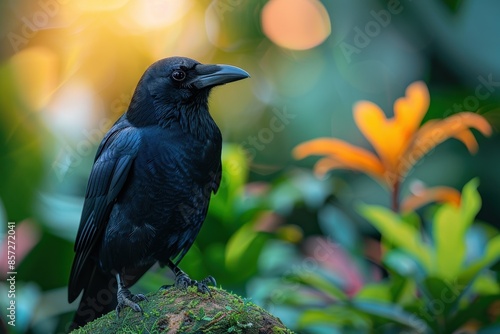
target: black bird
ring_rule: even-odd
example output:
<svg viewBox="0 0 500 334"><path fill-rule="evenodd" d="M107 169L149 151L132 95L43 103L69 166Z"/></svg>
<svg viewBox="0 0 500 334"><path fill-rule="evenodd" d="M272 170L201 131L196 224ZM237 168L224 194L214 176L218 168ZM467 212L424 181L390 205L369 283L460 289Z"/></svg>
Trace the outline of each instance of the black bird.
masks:
<svg viewBox="0 0 500 334"><path fill-rule="evenodd" d="M173 57L157 61L146 70L137 86L128 109L118 120L105 136L98 149L88 183L81 219L75 242L75 256L69 280L68 299L70 303L76 299L83 289L83 295L70 329L77 328L116 308L118 317L122 308L128 306L138 312L143 312L138 303L147 298L141 294L133 295L128 289L156 262L169 267L175 274L175 287L182 288L195 285L203 292L208 292L207 283L216 281L210 277L200 282L191 279L177 266L193 243L205 219L211 194L217 192L221 179L221 132L208 112L208 96L212 87L250 77L248 73L237 67L226 65L204 65L190 58Z"/></svg>

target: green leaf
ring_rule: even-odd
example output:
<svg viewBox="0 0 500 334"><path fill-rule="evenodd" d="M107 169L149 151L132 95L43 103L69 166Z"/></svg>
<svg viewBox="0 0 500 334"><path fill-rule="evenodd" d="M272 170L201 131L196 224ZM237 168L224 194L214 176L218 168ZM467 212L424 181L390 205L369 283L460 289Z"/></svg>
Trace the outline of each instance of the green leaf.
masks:
<svg viewBox="0 0 500 334"><path fill-rule="evenodd" d="M469 223L469 226L473 222L475 217L479 211L481 207L481 198L479 193L477 189L479 185L479 181L478 178L474 178L466 184L462 190L461 206L461 211L463 215L462 218L464 219L465 223Z"/></svg>
<svg viewBox="0 0 500 334"><path fill-rule="evenodd" d="M380 302L386 302L388 303L392 301L391 289L390 285L383 283L374 283L365 285L356 295L354 299L359 301L364 300L368 301L370 300Z"/></svg>
<svg viewBox="0 0 500 334"><path fill-rule="evenodd" d="M476 294L483 295L491 295L495 294L500 295L500 286L496 280L492 275L479 275L474 282L472 288L471 286L472 291Z"/></svg>
<svg viewBox="0 0 500 334"><path fill-rule="evenodd" d="M326 324L334 327L349 326L360 330L363 329L368 329L370 326L370 322L368 317L360 314L345 305L334 305L324 309L313 309L304 311L301 315L298 321L298 328L306 328L310 326L321 324Z"/></svg>
<svg viewBox="0 0 500 334"><path fill-rule="evenodd" d="M413 302L415 298L414 299L416 289L416 285L413 279L399 276L397 275L391 275L390 283L390 287L391 299L393 302L401 305L405 305Z"/></svg>
<svg viewBox="0 0 500 334"><path fill-rule="evenodd" d="M237 206L235 202L236 200L242 193L247 180L249 168L246 156L244 151L240 146L232 144L224 144L223 146L221 159L222 163L222 179L217 194L212 198L209 209L209 216L214 216L220 219L222 223L228 225L232 224L235 216L235 210Z"/></svg>
<svg viewBox="0 0 500 334"><path fill-rule="evenodd" d="M233 278L243 279L247 278L256 272L258 258L266 241L270 238L269 234L263 232L255 231L254 227L252 223L247 223L234 233L228 241L225 251L225 263L227 268L231 273Z"/></svg>
<svg viewBox="0 0 500 334"><path fill-rule="evenodd" d="M433 231L435 242L435 261L432 272L441 278L450 280L456 278L460 271L466 254L465 235L468 229L472 223L481 206L481 199L477 191L478 183L478 179L473 179L466 184L463 189L461 203L459 209L450 204L446 204L439 208L436 213L433 225Z"/></svg>
<svg viewBox="0 0 500 334"><path fill-rule="evenodd" d="M405 304L404 309L406 312L411 314L419 318L420 320L425 322L430 329L427 333L441 333L440 328L440 324L437 317L435 317L433 313L428 309L426 304L423 298L415 298L415 293L413 299L409 302Z"/></svg>
<svg viewBox="0 0 500 334"><path fill-rule="evenodd" d="M428 277L423 282L423 288L428 298L426 305L433 313L433 318L446 318L453 309L460 295L460 291L459 288L455 282L446 282L442 279L438 277Z"/></svg>
<svg viewBox="0 0 500 334"><path fill-rule="evenodd" d="M242 191L247 180L249 168L248 167L247 156L241 146L232 144L224 144L222 153L223 175L225 183L225 187L227 187L228 196L231 201Z"/></svg>
<svg viewBox="0 0 500 334"><path fill-rule="evenodd" d="M396 273L401 276L416 279L422 278L426 276L426 274L419 263L415 259L412 255L408 253L398 249L392 249L385 254L383 258L383 264L387 270L389 270L396 274Z"/></svg>
<svg viewBox="0 0 500 334"><path fill-rule="evenodd" d="M317 289L317 290L321 291L335 299L342 300L347 300L347 297L343 291L335 286L333 283L327 280L318 274L313 272L308 272L304 274L301 274L290 277L290 281L291 280L310 286Z"/></svg>
<svg viewBox="0 0 500 334"><path fill-rule="evenodd" d="M246 224L239 229L229 240L226 247L226 265L229 267L236 267L239 261L242 256L246 251L254 239L257 237L258 233L254 230L250 224Z"/></svg>
<svg viewBox="0 0 500 334"><path fill-rule="evenodd" d="M340 323L337 317L332 316L332 314L326 310L308 310L303 312L298 322L298 326L302 328L312 325L320 323L327 324L337 325Z"/></svg>
<svg viewBox="0 0 500 334"><path fill-rule="evenodd" d="M435 263L433 267L433 271L436 275L445 279L450 279L457 276L462 266L466 251L465 247L464 232L463 226L460 217L460 209L448 204L441 207L436 213L433 225L436 252Z"/></svg>
<svg viewBox="0 0 500 334"><path fill-rule="evenodd" d="M459 292L459 295L456 299L452 308L453 311L457 310L461 307L463 307L463 300L474 283L479 274L482 270L495 264L500 258L500 235L499 235L489 241L486 248L483 258L461 272L457 279L452 281L453 288Z"/></svg>
<svg viewBox="0 0 500 334"><path fill-rule="evenodd" d="M364 301L354 301L352 304L353 308L364 313L381 319L385 321L395 323L412 329L416 333L425 333L429 329L426 323L415 314L408 313L402 309L399 305Z"/></svg>
<svg viewBox="0 0 500 334"><path fill-rule="evenodd" d="M478 296L472 303L461 309L451 318L446 322L446 333L453 333L469 321L471 320L478 321L484 324L491 322L490 315L488 308L494 303L498 302L500 299L500 295L492 295L488 296ZM493 333L498 333L496 332L490 332Z"/></svg>
<svg viewBox="0 0 500 334"><path fill-rule="evenodd" d="M390 210L383 207L378 206L362 205L359 210L364 217L376 228L377 228L384 238L385 239L396 247L401 249L412 255L422 266L427 271L431 268L432 258L430 249L422 241L419 230L412 226L407 224L396 214Z"/></svg>

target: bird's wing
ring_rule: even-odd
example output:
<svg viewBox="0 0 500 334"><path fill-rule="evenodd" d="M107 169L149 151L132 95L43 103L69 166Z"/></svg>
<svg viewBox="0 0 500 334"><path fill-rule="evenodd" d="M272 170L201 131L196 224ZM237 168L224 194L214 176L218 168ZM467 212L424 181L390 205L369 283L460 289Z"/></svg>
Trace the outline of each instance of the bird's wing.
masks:
<svg viewBox="0 0 500 334"><path fill-rule="evenodd" d="M222 159L218 158L212 161L214 164L210 166L210 173L213 175L212 180L212 193L216 194L220 186L221 181L222 177ZM214 142L213 149L215 149L214 155L221 158L222 141L222 137L219 130L217 131Z"/></svg>
<svg viewBox="0 0 500 334"><path fill-rule="evenodd" d="M219 188L222 176L222 163L220 160L213 179L212 190L214 194L216 194Z"/></svg>
<svg viewBox="0 0 500 334"><path fill-rule="evenodd" d="M87 187L81 220L74 247L76 253L70 276L68 298L71 303L77 297L87 284L95 265L95 261L89 261L91 256L95 255L96 247L98 247L107 223L113 204L124 185L133 162L137 154L140 143L140 134L124 120L116 123L114 127L109 131L98 149Z"/></svg>

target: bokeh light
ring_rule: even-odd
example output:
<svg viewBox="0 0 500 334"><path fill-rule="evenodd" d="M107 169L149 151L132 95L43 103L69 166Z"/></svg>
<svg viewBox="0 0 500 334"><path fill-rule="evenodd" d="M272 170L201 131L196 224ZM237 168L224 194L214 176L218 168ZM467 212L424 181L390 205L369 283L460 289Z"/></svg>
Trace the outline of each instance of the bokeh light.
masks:
<svg viewBox="0 0 500 334"><path fill-rule="evenodd" d="M264 7L262 13L262 27L265 34L271 41L282 47L294 50L305 50L310 49L322 43L331 34L331 25L329 16L322 3L316 0L271 0Z"/></svg>
<svg viewBox="0 0 500 334"><path fill-rule="evenodd" d="M57 88L58 72L58 64L59 60L56 54L49 49L44 47L33 47L22 51L14 55L10 60L10 64L13 75L15 79L16 88L23 94L23 99L29 106L33 110L39 111L47 104Z"/></svg>

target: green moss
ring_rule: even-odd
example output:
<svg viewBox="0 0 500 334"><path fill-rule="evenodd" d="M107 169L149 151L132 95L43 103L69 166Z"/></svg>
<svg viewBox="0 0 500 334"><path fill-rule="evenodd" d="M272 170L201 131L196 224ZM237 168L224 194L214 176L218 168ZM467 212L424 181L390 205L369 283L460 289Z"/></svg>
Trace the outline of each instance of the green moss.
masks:
<svg viewBox="0 0 500 334"><path fill-rule="evenodd" d="M132 311L129 307L122 311L120 319L116 317L116 312L112 312L88 324L84 327L72 332L73 334L94 333L207 333L266 333L287 334L292 332L285 327L278 318L274 317L266 311L247 300L221 289L210 287L211 295L199 293L194 288L183 291L176 289L169 289L147 295L149 301L140 302L144 315Z"/></svg>
<svg viewBox="0 0 500 334"><path fill-rule="evenodd" d="M193 300L188 303L188 307L191 308L195 307L201 302L197 299Z"/></svg>

